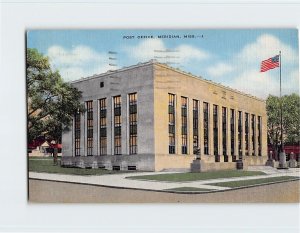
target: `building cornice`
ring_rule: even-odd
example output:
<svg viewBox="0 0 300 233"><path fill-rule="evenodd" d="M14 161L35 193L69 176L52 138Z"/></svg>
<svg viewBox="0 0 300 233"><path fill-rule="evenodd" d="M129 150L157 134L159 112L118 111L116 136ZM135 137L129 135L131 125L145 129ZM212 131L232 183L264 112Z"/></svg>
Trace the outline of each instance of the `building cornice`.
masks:
<svg viewBox="0 0 300 233"><path fill-rule="evenodd" d="M112 75L124 72L133 69L151 65L156 65L173 71L196 79L207 83L217 87L222 88L228 91L234 92L234 93L248 97L262 102L266 102L266 100L257 97L240 91L236 89L226 86L223 85L219 83L216 83L210 80L204 79L203 77L194 75L190 73L181 70L177 68L172 67L166 64L160 63L155 60L150 60L150 61L142 63L140 63L126 67L121 68L116 70L111 70L101 74L96 74L76 80L69 82L72 84L78 83L103 77Z"/></svg>
<svg viewBox="0 0 300 233"><path fill-rule="evenodd" d="M168 65L156 62L156 63L154 64L159 66L173 71L190 77L193 78L197 79L217 87L222 88L224 89L235 93L241 95L251 98L252 98L259 101L266 102L265 100L249 94L245 93L233 88L226 86L223 85L219 83L216 83L210 80L204 79L203 77L194 75L190 73L168 66Z"/></svg>

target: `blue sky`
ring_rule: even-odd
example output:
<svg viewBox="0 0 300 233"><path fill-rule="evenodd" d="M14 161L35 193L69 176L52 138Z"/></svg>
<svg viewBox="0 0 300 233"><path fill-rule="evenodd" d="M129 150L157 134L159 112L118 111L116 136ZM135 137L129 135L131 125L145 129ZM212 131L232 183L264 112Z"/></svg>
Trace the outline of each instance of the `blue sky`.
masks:
<svg viewBox="0 0 300 233"><path fill-rule="evenodd" d="M113 68L109 64L117 64L118 68L132 65L155 58L161 62L169 62L173 66L202 77L265 99L270 94L279 95L279 69L274 69L260 74L260 65L261 61L276 55L281 49L282 55L282 89L284 94L299 92L299 76L298 31L294 29L287 29L231 30L217 29L215 30L30 30L27 34L27 47L36 48L45 55L49 56L52 68L59 70L63 78L68 81L77 79L106 71ZM158 38L163 35L172 35L180 38ZM117 55L108 55L109 51L117 52ZM160 51L172 50L171 54ZM139 38L139 36L145 36L154 38ZM110 60L109 57L115 57L116 61ZM186 34L194 38L184 38Z"/></svg>

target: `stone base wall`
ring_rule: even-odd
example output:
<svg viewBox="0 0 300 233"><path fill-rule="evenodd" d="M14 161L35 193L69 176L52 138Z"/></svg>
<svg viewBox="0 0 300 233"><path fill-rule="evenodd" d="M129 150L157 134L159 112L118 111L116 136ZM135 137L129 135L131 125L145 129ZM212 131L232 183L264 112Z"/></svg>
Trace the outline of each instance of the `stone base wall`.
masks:
<svg viewBox="0 0 300 233"><path fill-rule="evenodd" d="M117 155L95 156L81 156L75 157L67 156L63 156L61 160L61 165L67 167L92 168L104 168L110 170L128 170L151 171L190 171L191 165L196 156L192 155L158 155L154 156L153 154L140 154L136 155ZM237 169L236 162L232 162L230 157L228 162L224 162L221 155L221 162L215 162L215 157L210 155L203 155L200 160L204 162L201 171L228 170L232 170ZM247 170L248 165L265 165L268 157L245 156L243 160L243 169Z"/></svg>
<svg viewBox="0 0 300 233"><path fill-rule="evenodd" d="M201 166L201 171L206 172L204 171L209 171L226 170L236 170L237 168L236 162L217 162L213 163L204 163L202 167ZM245 171L245 168L244 169Z"/></svg>
<svg viewBox="0 0 300 233"><path fill-rule="evenodd" d="M246 164L254 166L257 165L265 165L267 161L268 157L267 159L267 156L244 156L244 160L248 163Z"/></svg>
<svg viewBox="0 0 300 233"><path fill-rule="evenodd" d="M186 155L168 154L156 154L155 159L155 171L169 171L183 169L188 169L190 168L190 164L195 158L195 156L193 155Z"/></svg>
<svg viewBox="0 0 300 233"><path fill-rule="evenodd" d="M172 154L174 155L166 154L157 154L155 157L155 171L178 171L182 170L182 171L186 170L190 171L191 165L191 164L195 158L195 155L186 155ZM202 155L201 157L201 161L205 162L205 170L229 170L236 169L236 162L232 162L232 158L230 155L228 158L228 162L224 162L224 156L220 156L219 160L221 161L219 162L215 162L215 156L213 155ZM247 168L247 163L244 163L244 168L248 169Z"/></svg>
<svg viewBox="0 0 300 233"><path fill-rule="evenodd" d="M69 167L88 168L104 168L108 170L131 170L150 171L154 171L154 155L148 154L140 154L136 155L116 155L94 156L81 156L75 157L67 156L63 156L61 160L61 166Z"/></svg>
<svg viewBox="0 0 300 233"><path fill-rule="evenodd" d="M193 160L193 161L191 164L191 172L205 172L209 171L226 170L236 170L237 168L237 163L235 162L219 162L211 163L201 160ZM242 170L247 170L247 166L246 166L242 168L244 169Z"/></svg>

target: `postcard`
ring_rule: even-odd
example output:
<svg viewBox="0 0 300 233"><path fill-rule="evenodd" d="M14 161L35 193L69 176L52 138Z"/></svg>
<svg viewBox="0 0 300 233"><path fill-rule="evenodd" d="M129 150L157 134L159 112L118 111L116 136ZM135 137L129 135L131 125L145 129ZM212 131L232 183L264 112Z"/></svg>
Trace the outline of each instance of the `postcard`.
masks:
<svg viewBox="0 0 300 233"><path fill-rule="evenodd" d="M206 29L172 30L168 29L126 30L117 29L73 30L27 30L26 37L27 133L28 185L28 201L46 203L204 203L299 203L299 179L300 175L299 78L298 29Z"/></svg>

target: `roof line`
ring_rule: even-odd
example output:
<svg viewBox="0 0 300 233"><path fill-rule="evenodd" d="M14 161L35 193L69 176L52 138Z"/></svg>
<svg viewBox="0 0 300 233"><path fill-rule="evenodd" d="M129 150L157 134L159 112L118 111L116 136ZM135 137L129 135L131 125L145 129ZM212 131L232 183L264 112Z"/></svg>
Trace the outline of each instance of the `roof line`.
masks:
<svg viewBox="0 0 300 233"><path fill-rule="evenodd" d="M121 68L116 70L110 70L104 73L99 74L95 74L91 76L83 77L81 78L70 82L71 84L94 79L97 78L122 72L127 70L134 69L134 68L149 65L153 64L156 62L153 60L151 60L147 62L140 63L126 67Z"/></svg>
<svg viewBox="0 0 300 233"><path fill-rule="evenodd" d="M201 76L197 76L187 72L183 71L179 69L174 68L166 64L161 63L157 62L153 63L162 67L167 68L171 70L197 79L213 85L217 86L236 93L239 94L255 99L260 101L265 102L265 100L261 98L259 98L250 94L245 93L233 88L214 82L210 80L205 79Z"/></svg>
<svg viewBox="0 0 300 233"><path fill-rule="evenodd" d="M161 63L154 59L150 59L152 60L146 62L140 63L126 67L121 68L116 70L111 70L104 73L99 74L95 74L91 76L86 77L76 80L70 82L71 84L94 79L109 75L111 75L122 72L128 70L143 66L151 65L154 64L171 70L188 76L200 80L218 87L220 87L233 92L239 94L255 99L259 101L265 102L265 100L261 98L259 98L250 94L245 93L227 86L221 85L223 84L216 83L210 80L204 79L203 77L194 75L192 74L179 69L175 68L163 63Z"/></svg>

